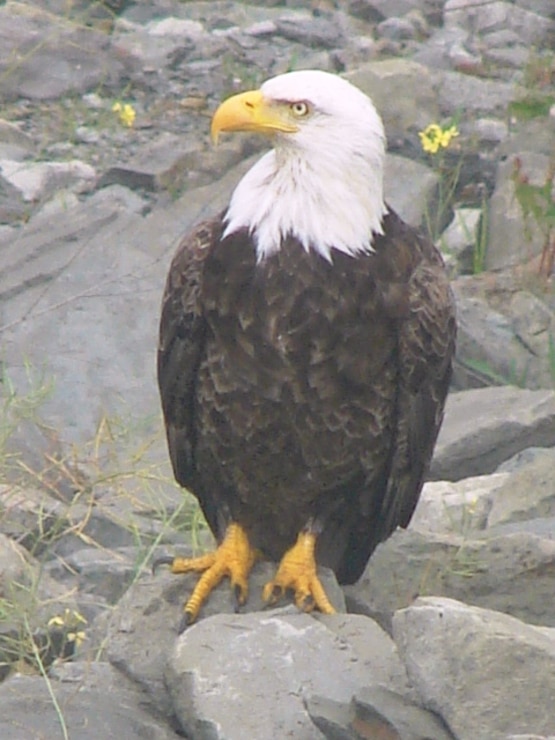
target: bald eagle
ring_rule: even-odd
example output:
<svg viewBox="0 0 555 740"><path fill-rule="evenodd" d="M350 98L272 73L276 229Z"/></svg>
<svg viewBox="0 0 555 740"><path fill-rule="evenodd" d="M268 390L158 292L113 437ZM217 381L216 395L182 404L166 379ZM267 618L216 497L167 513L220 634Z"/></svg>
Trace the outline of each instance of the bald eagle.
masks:
<svg viewBox="0 0 555 740"><path fill-rule="evenodd" d="M332 568L341 584L356 582L377 545L410 520L424 482L441 422L450 379L456 332L454 304L442 258L431 242L405 223L383 201L385 139L382 122L369 98L343 78L320 71L297 71L269 79L260 89L229 97L216 111L210 128L215 141L222 132L247 131L268 135L273 146L239 182L225 211L200 224L181 241L170 268L162 304L158 358L158 378L170 456L176 480L194 494L219 545L214 552L197 559L161 558L174 572L205 571L185 607L182 628L194 620L213 586L228 575L239 603L246 601L249 570L259 555L280 562L274 579L263 590L269 602L290 588L300 608L334 612L317 576L316 563Z"/></svg>

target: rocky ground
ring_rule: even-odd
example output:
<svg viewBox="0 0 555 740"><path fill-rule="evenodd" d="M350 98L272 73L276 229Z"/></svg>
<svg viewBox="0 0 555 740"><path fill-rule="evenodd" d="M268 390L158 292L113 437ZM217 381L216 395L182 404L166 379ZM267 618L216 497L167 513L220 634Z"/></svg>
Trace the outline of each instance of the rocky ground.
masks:
<svg viewBox="0 0 555 740"><path fill-rule="evenodd" d="M555 292L553 286L553 176L555 165L555 6L551 0L332 0L227 2L32 0L0 3L0 325L3 369L0 461L0 736L9 740L36 738L268 738L521 740L555 735ZM378 548L359 584L342 590L324 574L340 614L328 617L300 615L290 606L264 611L258 596L272 566L257 565L245 613L235 615L227 585L218 588L198 624L176 637L181 606L195 579L150 574L150 561L160 553L197 550L210 542L193 501L172 485L153 374L160 296L172 251L179 236L195 221L219 208L262 145L257 139L233 137L214 150L208 140L209 114L222 97L286 70L312 67L344 74L372 96L385 121L389 147L386 183L387 198L408 222L433 230L452 272L459 314L459 341L454 384L430 476L411 526ZM460 133L449 148L432 155L423 152L418 133L431 123L456 124Z"/></svg>

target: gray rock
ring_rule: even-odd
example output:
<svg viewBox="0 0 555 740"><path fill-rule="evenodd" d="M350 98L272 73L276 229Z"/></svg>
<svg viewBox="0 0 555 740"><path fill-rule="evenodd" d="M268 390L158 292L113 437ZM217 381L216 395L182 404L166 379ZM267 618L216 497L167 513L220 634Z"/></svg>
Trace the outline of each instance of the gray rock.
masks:
<svg viewBox="0 0 555 740"><path fill-rule="evenodd" d="M35 144L32 137L23 131L20 126L17 125L10 121L0 118L0 142L3 144L10 144L23 150L27 153L31 153L35 151Z"/></svg>
<svg viewBox="0 0 555 740"><path fill-rule="evenodd" d="M555 391L519 389L509 385L451 393L446 404L445 419L437 443L430 474L433 479L458 480L462 478L493 472L498 465L519 451L532 446L555 446Z"/></svg>
<svg viewBox="0 0 555 740"><path fill-rule="evenodd" d="M101 134L95 129L84 125L82 126L78 126L75 130L75 138L77 142L90 145L99 144L101 140Z"/></svg>
<svg viewBox="0 0 555 740"><path fill-rule="evenodd" d="M464 28L475 33L483 33L506 29L511 29L518 33L520 39L528 45L548 42L555 32L555 24L542 16L511 3L501 0L485 3L475 0L447 0L444 9L445 22L447 26L453 25Z"/></svg>
<svg viewBox="0 0 555 740"><path fill-rule="evenodd" d="M412 60L426 67L432 72L439 70L452 70L453 58L453 49L464 49L468 39L468 32L458 27L453 26L449 28L442 27L436 30L417 48L412 56Z"/></svg>
<svg viewBox="0 0 555 740"><path fill-rule="evenodd" d="M522 120L519 114L512 115L513 108L511 108L511 134L501 144L498 151L499 159L502 164L507 161L514 162L516 157L520 157L523 165L522 174L530 179L532 184L544 184L549 170L546 163L555 148L555 119L551 113L548 117L531 118ZM521 95L516 95L513 102L516 104L531 98Z"/></svg>
<svg viewBox="0 0 555 740"><path fill-rule="evenodd" d="M74 643L66 639L67 631L50 627L51 618L80 613L74 592L64 588L42 570L40 563L12 540L0 533L0 593L2 597L2 619L0 623L0 681L14 666L31 666L38 671L38 655L43 666L47 668L58 657L66 657L74 652Z"/></svg>
<svg viewBox="0 0 555 740"><path fill-rule="evenodd" d="M495 740L505 740L507 734L529 733L548 734L555 725L555 709L551 698L555 695L555 630L539 629L503 614L468 606L449 599L423 598L411 606L396 613L393 622L395 640L408 672L425 705L440 714L456 737Z"/></svg>
<svg viewBox="0 0 555 740"><path fill-rule="evenodd" d="M458 267L458 271L462 274L474 273L475 267L475 252L477 243L479 239L479 228L482 212L480 208L455 209L453 219L449 226L443 232L438 241L438 245L443 252L454 257Z"/></svg>
<svg viewBox="0 0 555 740"><path fill-rule="evenodd" d="M177 576L160 571L155 576L140 578L125 594L110 618L104 643L109 661L145 688L161 711L168 712L170 705L163 678L166 661L175 640L184 605L198 580L198 575L192 574ZM268 563L257 563L251 573L249 581L249 599L241 610L245 612L259 612L265 609L265 615L270 617L273 611L266 608L261 598L263 587L275 574L275 565ZM210 616L234 614L236 608L228 579L224 579L222 583L213 591L201 611L199 626ZM330 571L321 570L322 582L331 601L340 611L344 611L343 595ZM152 635L156 635L156 646L153 650ZM296 613L296 607L290 607Z"/></svg>
<svg viewBox="0 0 555 740"><path fill-rule="evenodd" d="M467 536L472 532L484 530L488 524L488 517L497 493L505 481L510 477L509 473L498 472L493 474L466 478L453 483L446 481L430 481L425 484L415 511L410 523L410 528L422 533L431 532L437 534L457 534Z"/></svg>
<svg viewBox="0 0 555 740"><path fill-rule="evenodd" d="M355 716L352 705L334 701L317 696L313 696L305 701L305 707L312 721L327 740L359 740L359 735L353 727ZM390 724L385 720L379 724L378 730L382 732L390 730Z"/></svg>
<svg viewBox="0 0 555 740"><path fill-rule="evenodd" d="M81 594L92 594L102 598L103 603L116 604L130 585L139 575L145 569L140 549L131 547L125 548L119 547L103 548L97 547L82 548L60 561L50 561L44 565L44 571L59 581L72 584L73 588Z"/></svg>
<svg viewBox="0 0 555 740"><path fill-rule="evenodd" d="M425 710L390 690L380 687L365 688L356 694L353 702L357 729L361 737L365 737L364 732L370 733L370 738L377 722L381 718L387 719L399 740L449 740L454 737L448 730L441 719L432 713Z"/></svg>
<svg viewBox="0 0 555 740"><path fill-rule="evenodd" d="M384 185L384 192L387 203L408 223L417 228L426 227L426 223L434 223L438 217L437 210L437 194L439 179L438 175L430 168L418 162L393 154L388 154L386 158Z"/></svg>
<svg viewBox="0 0 555 740"><path fill-rule="evenodd" d="M544 244L545 237L533 218L525 219L522 209L515 194L515 187L512 177L515 165L515 158L511 157L499 165L495 189L489 202L488 235L485 265L488 270L498 269L526 261L540 253ZM533 152L519 152L518 157L522 164L522 173L528 177L531 185L543 185L550 166L549 156Z"/></svg>
<svg viewBox="0 0 555 740"><path fill-rule="evenodd" d="M553 383L550 336L555 330L555 317L552 310L535 295L522 289L522 278L517 272L508 271L494 275L487 273L458 278L453 284L457 305L458 331L453 383L457 389L510 384L535 389L552 387ZM523 309L526 319L519 314Z"/></svg>
<svg viewBox="0 0 555 740"><path fill-rule="evenodd" d="M481 276L459 277L453 284L457 307L457 350L454 364L453 385L457 390L509 384L522 385L526 378L526 383L536 387L544 385L539 380L535 371L537 364L528 349L520 343L515 335L509 318L491 306L486 295L479 287Z"/></svg>
<svg viewBox="0 0 555 740"><path fill-rule="evenodd" d="M134 190L145 190L149 191L166 190L172 195L185 189L200 187L213 182L216 176L228 170L251 154L257 148L249 138L238 139L221 144L217 149L212 148L199 147L198 141L187 145L182 138L169 132L161 135L155 143L144 147L138 154L122 164L114 164L100 178L98 186L103 187L116 183Z"/></svg>
<svg viewBox="0 0 555 740"><path fill-rule="evenodd" d="M377 29L379 36L394 40L404 40L417 38L418 33L416 28L409 18L404 17L400 18L392 17L385 20L378 24Z"/></svg>
<svg viewBox="0 0 555 740"><path fill-rule="evenodd" d="M170 63L174 55L194 48L198 42L200 46L209 38L202 23L194 20L177 18L170 16L151 20L145 24L131 22L129 19L121 18L117 19L114 25L113 36L113 42L119 50L145 67L164 67Z"/></svg>
<svg viewBox="0 0 555 740"><path fill-rule="evenodd" d="M14 225L18 222L25 221L29 216L29 205L24 202L21 192L0 175L0 224L9 224ZM7 233L9 234L8 238L12 238L12 233L10 229ZM0 239L2 239L2 235L0 231Z"/></svg>
<svg viewBox="0 0 555 740"><path fill-rule="evenodd" d="M461 133L470 138L478 138L480 148L491 147L496 145L506 140L509 134L508 126L506 122L492 118L478 118L478 119L466 122L461 127Z"/></svg>
<svg viewBox="0 0 555 740"><path fill-rule="evenodd" d="M507 315L511 318L514 331L516 336L529 351L549 368L551 378L554 382L552 363L552 339L555 328L555 312L541 298L526 290L520 290L512 296L509 304L506 308Z"/></svg>
<svg viewBox="0 0 555 740"><path fill-rule="evenodd" d="M343 34L341 28L336 21L322 17L313 17L298 13L294 15L279 17L275 22L278 35L291 41L297 41L309 47L322 47L328 49L343 45Z"/></svg>
<svg viewBox="0 0 555 740"><path fill-rule="evenodd" d="M555 517L555 449L545 450L528 463L522 465L503 480L492 497L492 505L488 515L488 526L492 527L497 525L534 519L547 519Z"/></svg>
<svg viewBox="0 0 555 740"><path fill-rule="evenodd" d="M23 546L29 551L40 551L41 546L45 546L68 527L67 508L65 503L52 497L45 491L29 487L22 487L15 485L1 485L0 490L0 531Z"/></svg>
<svg viewBox="0 0 555 740"><path fill-rule="evenodd" d="M416 705L405 697L382 687L373 687L359 690L349 705L321 697L311 697L306 703L306 707L314 723L323 733L327 740L362 740L366 738L385 738L392 740L452 740L453 736L447 730L441 720L431 713Z"/></svg>
<svg viewBox="0 0 555 740"><path fill-rule="evenodd" d="M232 186L250 162L246 161L213 185L189 191L184 197L146 217L141 214L145 204L127 189L106 188L76 207L58 214L53 222L39 216L31 220L24 230L0 244L5 269L0 273L1 320L7 372L15 387L23 390L28 384L27 365L44 368L45 375L57 378L55 388L41 409L44 420L63 432L65 439L82 440L93 436L103 414L127 414L126 409L133 409L134 418L155 418L157 430L159 405L154 374L154 364L159 308L166 273L175 243L193 222L216 213L227 201ZM160 437L158 450L163 451L165 445ZM99 367L102 379L99 385Z"/></svg>
<svg viewBox="0 0 555 740"><path fill-rule="evenodd" d="M445 116L456 116L462 109L469 118L483 116L487 117L496 116L502 118L506 111L509 103L524 91L513 83L488 79L483 79L460 72L450 71L440 71L433 77L438 96L441 113Z"/></svg>
<svg viewBox="0 0 555 740"><path fill-rule="evenodd" d="M145 707L145 700L132 684L107 664L93 663L87 666L66 664L57 670L57 678L50 678L50 685L40 676L15 675L0 686L0 734L4 740L37 740L60 737L60 723L62 719L68 737L84 740L96 740L100 738L149 738L153 740L164 740L177 739L178 735L169 728L165 720L155 718ZM58 706L54 704L49 688L54 692Z"/></svg>
<svg viewBox="0 0 555 740"><path fill-rule="evenodd" d="M514 30L507 28L502 28L483 34L482 37L483 42L487 45L487 49L514 47L520 45L521 41L519 34Z"/></svg>
<svg viewBox="0 0 555 740"><path fill-rule="evenodd" d="M378 547L358 583L344 588L345 595L349 612L361 613L376 619L387 631L391 631L391 617L396 610L409 605L418 595L434 595L450 597L471 604L504 612L531 623L555 627L555 611L550 594L554 587L555 540L526 532L522 526L521 531L505 534L489 532L479 539L473 534L461 536L420 533L410 530L397 532L387 541Z"/></svg>
<svg viewBox="0 0 555 740"><path fill-rule="evenodd" d="M20 161L24 159L35 152L35 145L32 138L23 131L20 127L9 121L0 118L0 160L13 160Z"/></svg>
<svg viewBox="0 0 555 740"><path fill-rule="evenodd" d="M403 16L413 10L417 7L421 6L423 10L430 8L434 4L425 2L419 3L414 0L350 0L348 6L349 13L354 16L372 22L378 22L386 18L395 18Z"/></svg>
<svg viewBox="0 0 555 740"><path fill-rule="evenodd" d="M551 456L551 448L535 447L530 447L521 451L503 463L497 468L496 472L501 473L509 472L510 473L517 471L539 459L543 458L545 456Z"/></svg>
<svg viewBox="0 0 555 740"><path fill-rule="evenodd" d="M103 84L117 84L125 70L122 60L110 47L109 37L82 24L73 23L66 18L49 13L35 4L11 3L0 8L0 47L2 51L0 58L0 94L4 100L12 100L24 97L39 101L53 99L65 94L78 94ZM42 41L38 45L37 38Z"/></svg>
<svg viewBox="0 0 555 740"><path fill-rule="evenodd" d="M87 164L76 160L65 162L50 162L32 163L9 160L0 160L0 170L4 179L20 191L25 201L43 201L51 197L55 191L70 184L79 192L92 189L96 176L94 168Z"/></svg>
<svg viewBox="0 0 555 740"><path fill-rule="evenodd" d="M477 74L483 67L483 63L482 54L468 48L466 43L464 44L453 44L446 54L452 67L455 71L467 74Z"/></svg>
<svg viewBox="0 0 555 740"><path fill-rule="evenodd" d="M437 98L430 73L427 68L420 64L406 59L390 59L385 61L371 62L346 75L347 79L370 96L382 116L390 146L399 138L403 138L409 128L422 129L432 121L437 120L439 113Z"/></svg>
<svg viewBox="0 0 555 740"><path fill-rule="evenodd" d="M73 593L42 572L40 561L28 553L23 547L4 535L0 533L0 592L3 598L3 619L4 625L9 622L23 625L26 621L32 630L45 628L49 619L66 608L75 609L76 605Z"/></svg>
<svg viewBox="0 0 555 740"><path fill-rule="evenodd" d="M311 738L324 738L312 721L306 707L307 700L314 695L336 702L348 703L358 687L390 681L391 671L400 672L394 649L387 636L371 620L337 615L316 620L309 615L274 612L266 616L258 614L238 615L217 615L204 620L184 633L175 644L168 663L166 680L181 727L187 734L199 739L256 737L261 740L289 736ZM384 647L388 654L384 667L383 656L373 660L373 654L384 656ZM359 649L363 645L365 659L361 660ZM356 645L349 638L354 632L357 636ZM244 719L238 725L236 716Z"/></svg>
<svg viewBox="0 0 555 740"><path fill-rule="evenodd" d="M551 0L516 0L516 4L517 6L549 18L555 19L555 8L551 2Z"/></svg>
<svg viewBox="0 0 555 740"><path fill-rule="evenodd" d="M523 69L529 61L530 55L530 51L529 47L522 45L501 48L485 49L483 55L485 63L491 65L492 71L497 69L497 75L509 80L514 78L514 71Z"/></svg>
<svg viewBox="0 0 555 740"><path fill-rule="evenodd" d="M492 536L519 533L525 533L533 535L542 539L546 539L551 540L555 539L555 517L549 517L551 518L531 519L523 520L505 524L493 526L489 528L488 533Z"/></svg>

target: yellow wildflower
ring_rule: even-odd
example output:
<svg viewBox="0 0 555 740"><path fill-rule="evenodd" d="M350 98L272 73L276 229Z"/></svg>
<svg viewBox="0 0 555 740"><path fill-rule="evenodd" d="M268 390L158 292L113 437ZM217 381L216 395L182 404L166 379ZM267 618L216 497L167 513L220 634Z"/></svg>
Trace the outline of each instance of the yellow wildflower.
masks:
<svg viewBox="0 0 555 740"><path fill-rule="evenodd" d="M78 648L87 638L85 632L81 630L76 632L71 632L67 634L67 638L68 642L73 642Z"/></svg>
<svg viewBox="0 0 555 740"><path fill-rule="evenodd" d="M459 135L459 131L454 124L449 127L444 129L439 124L431 123L424 130L419 132L422 147L425 152L432 154L436 154L440 148L445 148L449 146L453 138Z"/></svg>
<svg viewBox="0 0 555 740"><path fill-rule="evenodd" d="M66 608L63 615L57 615L51 618L48 622L48 626L61 627L75 627L80 624L87 624L87 620L77 611Z"/></svg>
<svg viewBox="0 0 555 740"><path fill-rule="evenodd" d="M133 127L136 116L136 112L132 105L128 103L123 104L118 101L113 104L112 109L113 112L118 114L119 121L124 125L128 127Z"/></svg>
<svg viewBox="0 0 555 740"><path fill-rule="evenodd" d="M51 626L60 627L64 626L64 618L58 615L53 617L48 621L48 626L51 627Z"/></svg>

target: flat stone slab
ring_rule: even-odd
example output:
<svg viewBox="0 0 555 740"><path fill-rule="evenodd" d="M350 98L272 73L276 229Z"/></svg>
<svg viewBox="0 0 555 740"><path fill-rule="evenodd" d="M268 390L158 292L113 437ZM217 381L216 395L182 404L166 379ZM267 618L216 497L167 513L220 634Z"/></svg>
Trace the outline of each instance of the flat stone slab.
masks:
<svg viewBox="0 0 555 740"><path fill-rule="evenodd" d="M372 620L342 615L319 617L298 613L274 612L269 614L215 615L190 628L176 641L167 666L166 680L180 724L185 733L196 740L241 740L246 737L262 740L290 737L312 740L326 737L313 722L305 705L312 695L324 696L331 701L348 703L356 690L364 686L391 682L393 676L399 678L402 674L393 644L388 637Z"/></svg>
<svg viewBox="0 0 555 740"><path fill-rule="evenodd" d="M41 676L15 675L0 685L0 737L4 740L38 740L42 738L63 738L61 724L63 720L68 737L83 740L98 740L102 738L148 738L152 740L169 740L179 738L167 725L166 721L158 719L145 709L145 702L136 688L107 663L93 663L89 665L63 664L58 670L58 675L50 678L52 688L59 706L60 716L53 701L46 682Z"/></svg>
<svg viewBox="0 0 555 740"><path fill-rule="evenodd" d="M408 606L420 595L444 596L482 607L501 611L533 624L555 627L555 606L552 595L555 590L555 540L525 531L516 531L511 533L468 537L398 530L389 540L378 547L360 580L353 586L346 586L344 590L349 611L365 614L377 620L386 630L390 632L392 615L397 609Z"/></svg>
<svg viewBox="0 0 555 740"><path fill-rule="evenodd" d="M522 733L548 734L555 726L555 630L531 626L504 614L469 606L450 599L421 598L413 605L396 613L393 621L394 637L410 677L426 706L440 714L457 738L487 738L491 740L506 740L507 735Z"/></svg>
<svg viewBox="0 0 555 740"><path fill-rule="evenodd" d="M473 389L450 394L447 400L444 422L437 443L430 473L430 478L453 480L491 473L504 461L528 447L555 447L555 392L550 390L535 390L523 389L512 386L496 386L487 388Z"/></svg>
<svg viewBox="0 0 555 740"><path fill-rule="evenodd" d="M172 575L161 568L155 575L141 578L127 591L110 617L106 633L99 636L99 643L105 645L108 660L146 689L162 712L167 712L171 709L163 676L168 657L178 636L178 629L183 613L183 607L198 580L198 574ZM249 596L246 604L240 608L242 612L256 612L264 618L269 618L274 610L266 606L262 600L262 588L275 575L276 564L261 562L254 566L249 579ZM213 591L202 608L198 624L215 615L230 616L236 612L236 605L227 577ZM331 571L321 568L319 574L326 593L338 611L345 611L344 596ZM152 635L156 635L156 647L152 643ZM289 600L285 599L277 605L287 604ZM294 612L298 612L295 606L291 606ZM185 632L193 631L194 625Z"/></svg>

